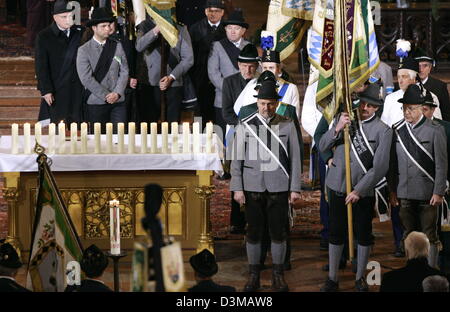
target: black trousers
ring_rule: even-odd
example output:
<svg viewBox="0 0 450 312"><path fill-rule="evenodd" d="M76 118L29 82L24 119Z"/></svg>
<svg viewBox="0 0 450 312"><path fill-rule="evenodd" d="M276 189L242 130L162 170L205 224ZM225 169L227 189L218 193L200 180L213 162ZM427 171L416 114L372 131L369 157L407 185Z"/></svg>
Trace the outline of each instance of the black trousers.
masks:
<svg viewBox="0 0 450 312"><path fill-rule="evenodd" d="M171 122L179 122L181 113L181 105L183 98L183 87L171 87L166 90L166 121ZM160 118L161 111L161 107L160 100L162 92L159 87L153 86L153 98L149 99L150 105L150 120L147 122L157 122Z"/></svg>
<svg viewBox="0 0 450 312"><path fill-rule="evenodd" d="M196 111L196 115L201 116L203 124L205 124L210 121L214 121L215 119L214 103L215 95L215 87L208 81L205 85L199 88L196 88L198 103L197 109Z"/></svg>
<svg viewBox="0 0 450 312"><path fill-rule="evenodd" d="M353 227L355 238L358 242L359 245L366 246L371 246L374 242L374 238L372 232L372 223L375 198L373 197L365 197L367 198L362 198L356 203L352 205L353 219ZM344 244L347 237L348 230L347 207L345 204L346 195L331 190L329 191L330 221L330 225L329 242L334 245L340 245Z"/></svg>
<svg viewBox="0 0 450 312"><path fill-rule="evenodd" d="M255 244L262 241L267 224L271 241L277 242L279 243L285 241L287 237L286 225L288 222L288 192L279 192L275 193L263 192L245 192L246 205L245 216L248 224L247 231L247 242Z"/></svg>
<svg viewBox="0 0 450 312"><path fill-rule="evenodd" d="M88 120L91 125L91 133L93 133L93 123L98 122L102 124L102 133L105 133L106 123L110 122L115 125L120 122L127 123L127 119L126 102L120 102L118 103L111 104L93 105L87 105L88 109Z"/></svg>
<svg viewBox="0 0 450 312"><path fill-rule="evenodd" d="M245 216L245 212L241 211L241 208L239 203L234 200L234 192L231 192L231 206L230 221L230 225L233 226L240 228L244 228L246 224Z"/></svg>

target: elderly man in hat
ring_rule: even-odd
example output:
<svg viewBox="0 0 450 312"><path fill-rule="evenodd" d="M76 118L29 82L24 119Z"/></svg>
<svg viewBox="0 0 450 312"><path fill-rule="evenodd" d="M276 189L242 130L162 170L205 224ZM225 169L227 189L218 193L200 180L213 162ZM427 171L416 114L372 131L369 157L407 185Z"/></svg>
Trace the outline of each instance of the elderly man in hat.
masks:
<svg viewBox="0 0 450 312"><path fill-rule="evenodd" d="M204 122L214 120L214 102L215 88L208 76L208 60L211 50L213 42L219 41L226 37L225 30L223 26L222 19L224 12L224 4L223 0L207 0L204 11L206 16L188 29L191 37L194 55L194 65L190 71L191 77L195 86L199 107L199 112Z"/></svg>
<svg viewBox="0 0 450 312"><path fill-rule="evenodd" d="M64 119L67 123L76 122L80 122L82 118L82 87L76 71L76 63L77 51L80 45L83 29L79 26L73 24L72 8L67 8L68 4L66 0L57 0L54 5L53 12L53 23L39 33L36 40L35 57L35 68L37 80L37 87L41 94L42 98L38 119L44 123L53 122L58 122Z"/></svg>
<svg viewBox="0 0 450 312"><path fill-rule="evenodd" d="M209 250L205 249L199 253L195 255L191 256L189 260L191 265L194 270L195 278L197 284L188 290L190 292L234 292L237 290L233 287L220 285L215 283L212 278L218 271L218 266L215 257Z"/></svg>
<svg viewBox="0 0 450 312"><path fill-rule="evenodd" d="M208 75L215 88L215 98L214 102L215 114L215 123L222 128L223 133L225 133L226 123L222 116L222 91L224 78L225 78L239 72L238 59L240 52L249 42L243 38L244 35L249 26L249 24L245 22L242 11L236 10L229 15L228 19L222 22L225 28L226 37L219 41L214 42L211 53L208 60Z"/></svg>
<svg viewBox="0 0 450 312"><path fill-rule="evenodd" d="M323 135L318 143L321 154L332 153L332 161L326 176L326 184L329 189L330 223L329 244L329 276L321 291L331 292L339 290L337 273L347 234L347 203L351 202L353 206L353 225L357 242L357 269L355 281L355 290L363 292L369 290L364 275L374 240L372 232L372 221L375 204L378 203L379 218L387 218L387 207L388 195L385 176L389 166L389 154L392 138L392 130L383 123L375 114L382 104L380 85L375 83L368 86L363 92L359 93L360 102L356 112L355 118L352 122L348 113L342 113L335 119L332 127ZM347 195L345 179L346 171L345 166L343 130L346 124L352 124L351 143L351 156L352 192Z"/></svg>
<svg viewBox="0 0 450 312"><path fill-rule="evenodd" d="M390 127L397 122L403 119L402 105L397 101L402 98L408 86L414 84L419 83L419 65L417 61L410 54L409 56L402 58L398 68L397 77L400 89L386 96L383 108L383 112L380 119ZM435 112L435 117L442 119L441 118L441 112L438 106ZM435 102L439 107L439 102L436 95L432 94Z"/></svg>
<svg viewBox="0 0 450 312"><path fill-rule="evenodd" d="M273 269L272 274L272 289L276 291L288 291L288 286L284 279L284 263L286 252L286 241L287 235L286 226L288 222L289 206L300 198L301 183L301 160L298 131L293 121L289 118L276 114L279 98L274 81L270 80L263 82L257 96L258 111L241 121L236 128L236 135L233 145L235 153L231 165L231 175L230 190L235 192L234 197L238 203L245 206L245 213L247 222L246 245L249 268L249 277L243 291L257 291L260 287L260 273L261 243L265 231L266 223L269 228Z"/></svg>
<svg viewBox="0 0 450 312"><path fill-rule="evenodd" d="M22 262L21 262L18 254L12 245L2 240L0 243L0 292L29 292L31 291L23 287L16 282L15 277L18 271L22 266Z"/></svg>
<svg viewBox="0 0 450 312"><path fill-rule="evenodd" d="M400 216L404 231L404 238L413 231L420 231L426 233L431 245L428 259L429 265L436 268L438 252L441 246L437 232L438 208L443 202L443 197L446 191L447 171L448 167L447 140L444 128L436 122L427 118L423 115L422 106L425 101L423 94L419 87L413 84L407 87L403 98L398 101L403 105L404 118L393 126L394 132L391 155L389 175L390 201L392 206L400 206Z"/></svg>
<svg viewBox="0 0 450 312"><path fill-rule="evenodd" d="M300 121L300 112L299 93L296 85L287 81L282 78L282 68L280 60L280 55L278 51L270 50L264 50L261 59L261 67L263 71L269 71L273 73L276 79L278 87L278 92L280 96L280 101L283 105L279 106L277 113L282 114L281 111L288 107L289 104L295 108L296 118ZM243 107L250 104L254 103L253 96L257 93L257 89L255 89L258 85L257 77L247 84L246 88L243 90L241 95L235 104L236 109ZM295 116L288 116L292 118Z"/></svg>
<svg viewBox="0 0 450 312"><path fill-rule="evenodd" d="M108 122L116 123L121 122L126 122L127 116L125 98L125 90L128 83L128 68L127 59L121 43L114 40L108 39L111 31L111 24L114 20L111 11L105 8L95 8L90 19L85 26L92 28L94 35L90 40L80 47L77 58L77 69L80 79L86 90L85 93L87 120L92 123L99 122L104 126Z"/></svg>
<svg viewBox="0 0 450 312"><path fill-rule="evenodd" d="M450 121L450 102L449 95L446 83L429 75L435 66L435 60L426 53L426 52L419 48L415 53L415 59L419 64L419 76L422 83L425 88L437 96L439 103L439 107L441 111L442 115L442 119L446 121Z"/></svg>
<svg viewBox="0 0 450 312"><path fill-rule="evenodd" d="M84 250L80 265L81 269L85 275L85 279L82 280L80 285L72 285L66 287L65 292L112 292L112 290L101 280L104 272L108 265L108 257L95 245L93 244Z"/></svg>
<svg viewBox="0 0 450 312"><path fill-rule="evenodd" d="M222 112L223 118L227 124L227 129L226 138L227 146L231 146L231 144L233 133L231 126L236 126L238 123L238 112L235 112L233 108L235 102L248 82L255 76L258 65L258 55L256 47L252 44L247 44L241 51L238 58L238 62L239 72L225 78L223 83L222 98ZM246 223L244 214L239 205L233 198L234 196L233 192L231 192L232 201L231 202L230 227L230 233L235 234L243 234L245 231L245 225ZM231 161L227 159L227 165Z"/></svg>

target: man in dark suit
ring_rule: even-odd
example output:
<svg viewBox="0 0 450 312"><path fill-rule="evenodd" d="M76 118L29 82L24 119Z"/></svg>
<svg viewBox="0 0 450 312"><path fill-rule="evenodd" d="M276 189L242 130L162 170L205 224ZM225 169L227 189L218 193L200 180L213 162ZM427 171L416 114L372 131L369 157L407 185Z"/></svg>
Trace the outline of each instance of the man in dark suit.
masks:
<svg viewBox="0 0 450 312"><path fill-rule="evenodd" d="M380 292L423 292L422 282L426 277L434 275L441 275L440 271L428 265L427 258L430 247L430 243L427 237L424 233L412 231L405 240L405 250L408 260L405 267L388 272L384 274L381 283Z"/></svg>
<svg viewBox="0 0 450 312"><path fill-rule="evenodd" d="M5 240L0 241L0 292L31 292L27 289L18 284L14 278L17 274L18 269L22 266L22 262L21 262L17 252L11 244L5 242Z"/></svg>
<svg viewBox="0 0 450 312"><path fill-rule="evenodd" d="M450 102L449 95L446 83L438 79L431 77L430 74L435 65L434 59L429 56L421 49L417 49L415 54L415 58L419 63L419 75L423 85L429 91L435 94L439 101L439 107L441 111L442 115L442 119L446 121L450 121Z"/></svg>
<svg viewBox="0 0 450 312"><path fill-rule="evenodd" d="M76 67L76 63L77 51L81 40L83 29L79 26L73 25L72 9L67 9L67 2L64 0L57 0L54 5L53 14L54 22L38 34L36 41L35 60L37 82L37 87L42 96L41 105L38 120L45 120L50 119L51 122L58 122L64 120L68 123L81 121L82 104L82 86L77 74Z"/></svg>
<svg viewBox="0 0 450 312"><path fill-rule="evenodd" d="M85 274L86 278L82 280L80 285L74 285L66 287L65 292L113 292L109 287L105 285L101 278L104 272L108 265L108 258L97 246L93 244L86 249L83 254L80 264L82 270Z"/></svg>
<svg viewBox="0 0 450 312"><path fill-rule="evenodd" d="M206 17L196 23L189 28L194 54L194 66L190 69L190 74L194 83L196 93L199 105L199 112L204 122L214 120L214 104L215 88L209 79L208 74L208 58L212 47L212 43L225 38L226 34L222 23L221 23L224 12L224 5L223 0L209 0L206 2L205 13Z"/></svg>
<svg viewBox="0 0 450 312"><path fill-rule="evenodd" d="M188 290L190 292L236 292L235 288L230 286L224 286L216 284L212 279L212 276L216 274L218 270L218 267L216 262L215 257L209 250L205 249L199 253L191 257L189 261L194 271L197 284Z"/></svg>

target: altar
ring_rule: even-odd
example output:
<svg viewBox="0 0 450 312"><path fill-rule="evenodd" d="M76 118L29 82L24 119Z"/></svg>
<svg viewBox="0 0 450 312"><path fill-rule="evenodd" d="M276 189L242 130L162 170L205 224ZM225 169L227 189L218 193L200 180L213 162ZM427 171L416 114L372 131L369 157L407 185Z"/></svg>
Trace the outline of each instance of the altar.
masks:
<svg viewBox="0 0 450 312"><path fill-rule="evenodd" d="M130 257L134 241L146 235L141 225L141 220L144 215L144 185L151 183L160 184L164 190L163 202L160 213L164 234L171 236L181 243L185 259L205 248L214 251L209 218L209 202L214 190L212 179L213 171L222 171L220 141L214 136L214 152L162 154L160 150L156 153L139 153L140 136L136 134L136 153L124 154L115 153L109 154L93 152L93 136L88 136L88 154L47 154L51 162L51 169L77 232L84 248L94 243L104 250L109 250L109 200L116 199L120 201L121 246ZM0 141L0 173L4 178L5 183L3 193L8 205L8 240L19 247L23 261L27 263L30 251L32 226L35 211L38 169L36 159L38 154L11 154L11 136L1 136ZM206 139L206 135L201 135L202 144ZM158 145L162 138L158 135Z"/></svg>

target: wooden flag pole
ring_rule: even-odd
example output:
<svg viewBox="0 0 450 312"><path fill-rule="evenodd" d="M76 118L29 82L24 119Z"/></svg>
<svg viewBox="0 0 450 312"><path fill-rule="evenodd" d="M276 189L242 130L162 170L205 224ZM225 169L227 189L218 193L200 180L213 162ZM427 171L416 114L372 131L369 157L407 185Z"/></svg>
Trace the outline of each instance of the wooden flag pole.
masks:
<svg viewBox="0 0 450 312"><path fill-rule="evenodd" d="M168 57L166 49L168 43L164 37L160 33L161 47L161 79L167 76L167 69ZM166 90L160 92L160 121L162 122L166 121Z"/></svg>
<svg viewBox="0 0 450 312"><path fill-rule="evenodd" d="M340 49L342 53L342 72L343 92L344 112L351 114L352 106L348 75L348 59L346 28L346 13L345 2L342 0L338 0L335 4L340 15L340 22L338 26L342 35L343 39L339 41L341 46L337 48ZM345 164L346 170L346 195L350 194L352 191L350 156L350 142L349 125L347 124L344 129ZM348 226L349 255L351 261L354 258L353 235L352 202L347 204ZM337 20L335 15L335 21Z"/></svg>

